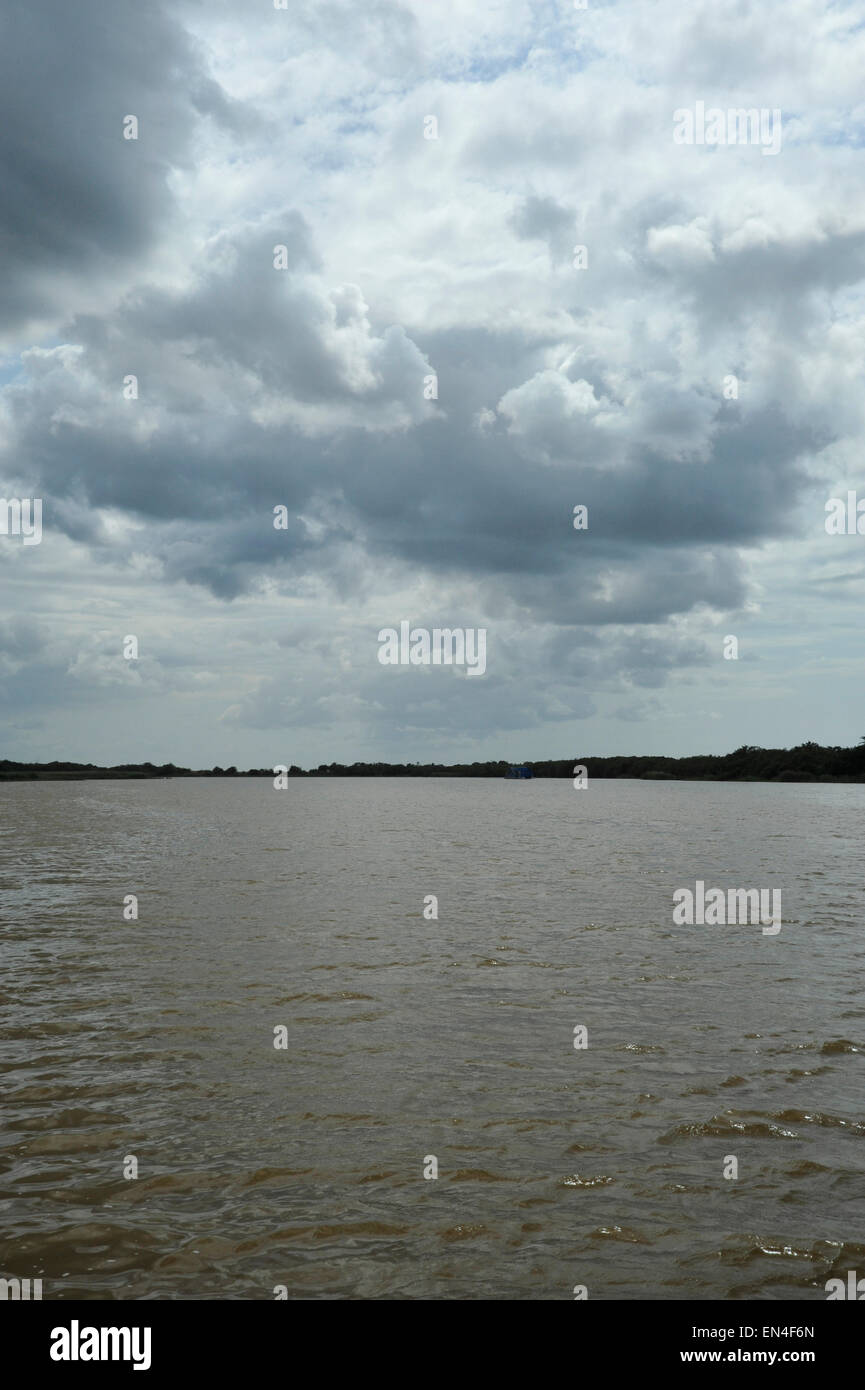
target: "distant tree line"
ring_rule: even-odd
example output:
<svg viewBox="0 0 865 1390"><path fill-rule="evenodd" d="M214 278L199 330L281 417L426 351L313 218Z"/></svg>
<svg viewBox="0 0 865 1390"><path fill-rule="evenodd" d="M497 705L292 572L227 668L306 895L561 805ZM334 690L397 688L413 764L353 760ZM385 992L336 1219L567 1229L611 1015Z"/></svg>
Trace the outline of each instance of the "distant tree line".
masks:
<svg viewBox="0 0 865 1390"><path fill-rule="evenodd" d="M865 781L865 737L858 746L847 748L807 742L790 749L766 749L747 744L726 755L701 755L679 758L652 755L594 757L582 754L567 759L526 762L537 778L572 777L576 766L586 766L590 778L628 778L666 780L771 781ZM78 780L90 778L113 778L274 776L274 768L251 768L241 772L235 766L196 770L169 764L138 763L107 767L70 762L28 763L0 760L0 780ZM435 763L396 764L380 762L333 763L306 770L294 765L289 768L289 776L384 777L405 776L504 777L511 763L501 760L447 765Z"/></svg>

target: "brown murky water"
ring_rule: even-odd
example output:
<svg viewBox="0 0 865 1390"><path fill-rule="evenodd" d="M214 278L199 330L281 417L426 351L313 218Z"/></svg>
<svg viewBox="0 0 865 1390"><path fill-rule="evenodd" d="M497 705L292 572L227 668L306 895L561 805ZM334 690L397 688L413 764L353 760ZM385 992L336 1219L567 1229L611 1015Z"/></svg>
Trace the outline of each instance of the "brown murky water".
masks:
<svg viewBox="0 0 865 1390"><path fill-rule="evenodd" d="M863 787L596 782L580 793L565 781L305 779L278 793L269 780L10 784L0 787L2 1134L0 1138L0 1276L43 1278L43 1298L272 1298L278 1284L293 1298L566 1299L583 1283L592 1298L823 1298L826 1278L865 1265L865 1146L862 880ZM673 926L672 892L699 879L721 887L781 887L783 926L775 938L752 926ZM139 920L123 921L122 901L138 894ZM424 895L438 895L439 920L424 920ZM574 1026L588 1028L588 1049L574 1050ZM723 1178L726 1156L738 1157L739 1179ZM138 1179L123 1179L126 1156L137 1157ZM423 1178L427 1155L438 1159L438 1179ZM277 1027L287 1029L287 1049L273 1047Z"/></svg>

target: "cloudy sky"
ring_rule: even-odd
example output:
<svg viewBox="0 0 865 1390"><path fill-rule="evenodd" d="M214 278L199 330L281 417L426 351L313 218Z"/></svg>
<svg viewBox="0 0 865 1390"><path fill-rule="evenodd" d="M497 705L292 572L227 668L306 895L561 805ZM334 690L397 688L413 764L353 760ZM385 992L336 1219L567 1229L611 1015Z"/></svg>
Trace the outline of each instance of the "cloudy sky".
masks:
<svg viewBox="0 0 865 1390"><path fill-rule="evenodd" d="M826 535L826 500L857 488L863 496L865 29L860 5L812 0L688 1L392 0L174 0L6 0L0 27L1 250L0 475L4 498L43 498L42 543L0 535L0 677L5 757L207 765L567 757L573 754L726 751L742 744L855 743L865 731L861 708L865 537ZM379 664L378 630L400 624L487 629L487 671ZM697 106L781 111L782 146L676 144L673 112ZM139 659L123 659L125 636L138 637ZM738 637L738 661L723 658L725 636ZM588 507L588 529L573 529L575 505Z"/></svg>

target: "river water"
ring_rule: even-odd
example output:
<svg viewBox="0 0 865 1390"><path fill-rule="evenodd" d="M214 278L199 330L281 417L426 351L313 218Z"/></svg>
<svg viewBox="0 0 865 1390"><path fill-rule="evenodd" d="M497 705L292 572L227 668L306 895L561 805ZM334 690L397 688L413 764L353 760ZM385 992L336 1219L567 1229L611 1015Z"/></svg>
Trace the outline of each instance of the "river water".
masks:
<svg viewBox="0 0 865 1390"><path fill-rule="evenodd" d="M0 1134L0 1277L43 1278L43 1299L274 1299L277 1288L296 1298L569 1299L584 1285L590 1299L824 1299L827 1278L865 1267L865 1152L862 862L865 786L593 781L579 792L566 780L305 778L277 792L268 778L0 785L0 987L2 1130ZM754 925L674 926L673 892L700 879L710 886L781 889L783 925L775 936ZM138 896L138 920L123 920L124 898ZM438 918L424 917L425 896L437 896Z"/></svg>

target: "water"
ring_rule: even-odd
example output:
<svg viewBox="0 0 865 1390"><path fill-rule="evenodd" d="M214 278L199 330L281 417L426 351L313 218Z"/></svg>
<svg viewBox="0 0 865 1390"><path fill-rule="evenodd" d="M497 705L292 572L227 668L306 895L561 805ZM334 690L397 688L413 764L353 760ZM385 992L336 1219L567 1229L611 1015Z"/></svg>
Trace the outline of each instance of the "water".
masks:
<svg viewBox="0 0 865 1390"><path fill-rule="evenodd" d="M0 788L2 1131L0 1138L0 1275L43 1279L44 1299L272 1299L279 1284L291 1298L569 1299L581 1283L593 1299L823 1298L826 1278L865 1266L861 852L865 786L598 782L576 792L570 782L445 779L298 779L278 793L269 780L6 784ZM774 938L756 926L673 926L672 893L701 877L709 887L781 887L783 926ZM139 920L123 921L123 898L138 895ZM439 920L423 918L426 894L438 896ZM738 1157L738 1180L722 1177L727 1155ZM588 1049L573 1048L576 1025L588 1028ZM123 1179L126 1156L138 1158L138 1179ZM438 1180L422 1176L428 1155L438 1159ZM277 1027L287 1029L287 1049L273 1048Z"/></svg>

